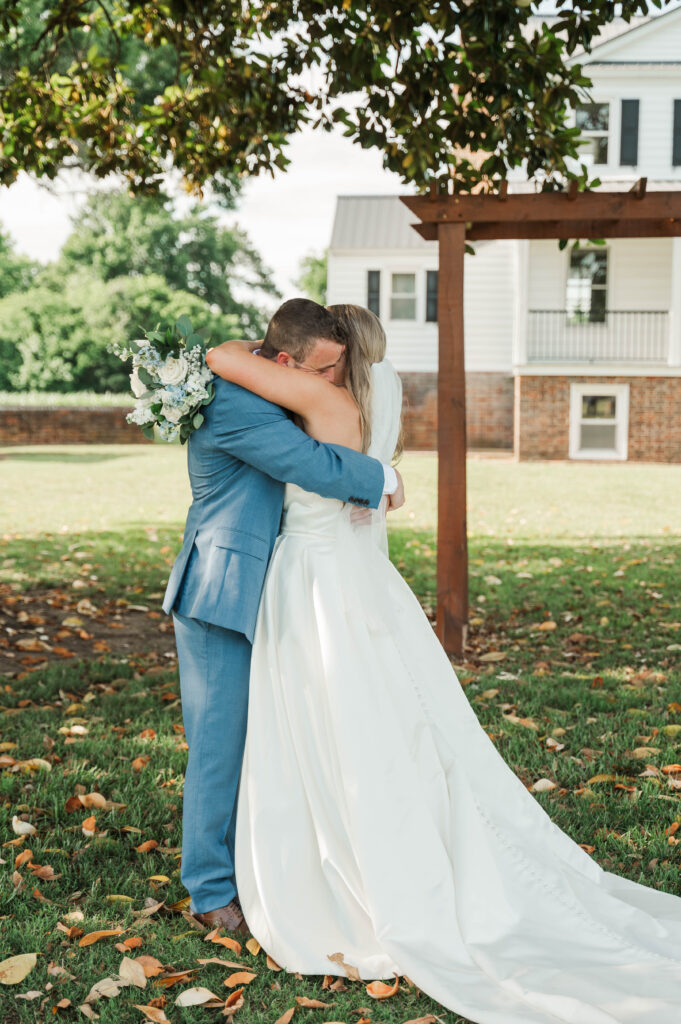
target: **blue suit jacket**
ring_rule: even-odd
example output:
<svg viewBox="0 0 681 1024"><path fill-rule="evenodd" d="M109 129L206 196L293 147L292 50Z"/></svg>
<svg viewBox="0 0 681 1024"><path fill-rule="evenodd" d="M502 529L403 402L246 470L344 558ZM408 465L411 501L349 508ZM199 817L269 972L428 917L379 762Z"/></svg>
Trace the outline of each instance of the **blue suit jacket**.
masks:
<svg viewBox="0 0 681 1024"><path fill-rule="evenodd" d="M240 632L251 641L267 566L280 526L285 482L292 482L319 495L377 508L383 492L384 474L381 462L341 446L320 444L294 425L285 410L232 383L215 378L216 397L205 409L205 423L189 437L188 464L193 500L187 518L182 549L172 569L162 608Z"/></svg>

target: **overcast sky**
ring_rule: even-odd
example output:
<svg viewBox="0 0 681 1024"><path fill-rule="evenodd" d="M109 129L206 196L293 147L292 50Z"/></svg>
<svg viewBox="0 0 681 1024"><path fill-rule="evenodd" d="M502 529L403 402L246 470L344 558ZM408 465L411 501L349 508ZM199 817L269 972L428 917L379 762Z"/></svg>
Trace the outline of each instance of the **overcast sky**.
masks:
<svg viewBox="0 0 681 1024"><path fill-rule="evenodd" d="M223 214L226 223L239 223L274 272L276 281L285 298L297 293L291 280L296 277L300 260L306 253L322 251L329 243L336 197L340 194L394 194L405 190L398 177L384 170L378 150L366 151L344 138L340 132L328 133L308 130L295 137L289 148L291 163L287 172L278 172L275 178L263 175L246 183L238 212ZM64 186L56 186L59 194L24 177L10 188L0 188L0 226L11 234L21 252L43 262L54 259L69 232L70 217L84 200L84 193L65 190Z"/></svg>

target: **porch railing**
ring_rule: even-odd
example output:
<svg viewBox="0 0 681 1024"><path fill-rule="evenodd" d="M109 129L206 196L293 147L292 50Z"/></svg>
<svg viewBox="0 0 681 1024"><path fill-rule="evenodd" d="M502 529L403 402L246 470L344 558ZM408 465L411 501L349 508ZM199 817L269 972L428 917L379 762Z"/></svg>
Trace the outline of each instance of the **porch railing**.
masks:
<svg viewBox="0 0 681 1024"><path fill-rule="evenodd" d="M669 350L669 311L605 311L603 321L577 321L564 310L528 310L527 362L576 362L667 363Z"/></svg>

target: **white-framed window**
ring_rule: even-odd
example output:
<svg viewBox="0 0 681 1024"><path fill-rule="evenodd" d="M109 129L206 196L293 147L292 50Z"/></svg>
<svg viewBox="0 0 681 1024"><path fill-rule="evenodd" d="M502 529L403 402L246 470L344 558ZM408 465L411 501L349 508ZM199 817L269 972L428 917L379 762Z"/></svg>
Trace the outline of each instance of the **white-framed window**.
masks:
<svg viewBox="0 0 681 1024"><path fill-rule="evenodd" d="M628 422L629 384L585 383L572 383L570 387L570 424L569 455L570 459L609 459L626 460L628 445Z"/></svg>
<svg viewBox="0 0 681 1024"><path fill-rule="evenodd" d="M391 273L390 320L416 320L416 273Z"/></svg>
<svg viewBox="0 0 681 1024"><path fill-rule="evenodd" d="M607 297L608 250L604 248L571 250L566 287L566 307L568 324L595 323L604 323L606 319Z"/></svg>
<svg viewBox="0 0 681 1024"><path fill-rule="evenodd" d="M592 164L599 165L608 163L609 118L609 103L585 103L577 105L576 112L576 126L580 131L582 139L580 147L580 155L591 159Z"/></svg>

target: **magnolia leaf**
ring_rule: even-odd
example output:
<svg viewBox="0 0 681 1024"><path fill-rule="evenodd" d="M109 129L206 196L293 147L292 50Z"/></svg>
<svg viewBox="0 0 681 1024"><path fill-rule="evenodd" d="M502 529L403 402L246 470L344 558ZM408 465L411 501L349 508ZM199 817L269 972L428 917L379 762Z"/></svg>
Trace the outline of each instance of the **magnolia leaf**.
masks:
<svg viewBox="0 0 681 1024"><path fill-rule="evenodd" d="M399 991L399 978L396 974L394 984L390 986L381 981L374 981L366 986L367 993L371 998L378 999L385 999L393 996Z"/></svg>
<svg viewBox="0 0 681 1024"><path fill-rule="evenodd" d="M556 783L547 778L540 778L531 787L533 792L544 792L552 790L558 787Z"/></svg>
<svg viewBox="0 0 681 1024"><path fill-rule="evenodd" d="M124 980L110 977L106 977L93 985L85 1000L86 1003L94 1002L103 997L109 998L113 998L119 995L121 988L126 986L127 982Z"/></svg>
<svg viewBox="0 0 681 1024"><path fill-rule="evenodd" d="M289 1024L293 1017L296 1011L297 1007L295 1006L288 1010L281 1016L277 1020L274 1024Z"/></svg>
<svg viewBox="0 0 681 1024"><path fill-rule="evenodd" d="M200 1005L210 1001L220 999L206 987L194 987L186 989L178 995L175 1001L175 1005L185 1007Z"/></svg>
<svg viewBox="0 0 681 1024"><path fill-rule="evenodd" d="M257 956L261 949L260 943L254 938L250 938L245 944L246 949L254 956Z"/></svg>
<svg viewBox="0 0 681 1024"><path fill-rule="evenodd" d="M79 946L83 947L91 945L103 938L121 934L125 929L118 928L120 929L101 930L88 933L81 938L79 942Z"/></svg>
<svg viewBox="0 0 681 1024"><path fill-rule="evenodd" d="M147 980L143 964L139 963L135 960L126 956L122 961L119 968L119 976L127 982L142 989L146 988Z"/></svg>
<svg viewBox="0 0 681 1024"><path fill-rule="evenodd" d="M0 962L0 984L7 985L12 985L20 983L33 969L36 965L38 953L31 953L19 954Z"/></svg>
<svg viewBox="0 0 681 1024"><path fill-rule="evenodd" d="M251 983L255 979L257 975L251 972L242 970L231 974L224 982L226 987L233 988L239 985L246 985Z"/></svg>
<svg viewBox="0 0 681 1024"><path fill-rule="evenodd" d="M317 1008L332 1008L334 1004L325 1003L321 1001L303 996L296 996L296 1002L299 1006L312 1009Z"/></svg>
<svg viewBox="0 0 681 1024"><path fill-rule="evenodd" d="M337 963L344 970L348 980L355 981L360 981L361 979L358 969L354 966L349 964L344 961L344 957L342 953L336 953L327 956L327 959L332 962Z"/></svg>
<svg viewBox="0 0 681 1024"><path fill-rule="evenodd" d="M145 1014L146 1019L151 1021L155 1024L170 1024L168 1019L163 1010L157 1007L149 1005L145 1005L133 1004L135 1008Z"/></svg>
<svg viewBox="0 0 681 1024"><path fill-rule="evenodd" d="M12 819L12 828L15 834L20 836L33 835L37 834L37 829L31 824L22 820L15 814Z"/></svg>

